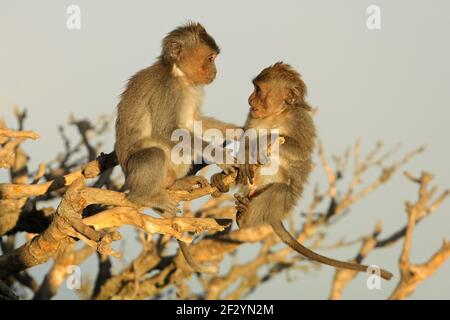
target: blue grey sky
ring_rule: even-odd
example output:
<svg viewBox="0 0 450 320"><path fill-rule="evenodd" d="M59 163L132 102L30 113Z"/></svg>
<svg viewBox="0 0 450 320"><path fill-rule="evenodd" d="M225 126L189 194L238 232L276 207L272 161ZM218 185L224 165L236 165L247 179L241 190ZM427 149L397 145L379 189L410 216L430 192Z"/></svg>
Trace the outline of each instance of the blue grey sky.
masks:
<svg viewBox="0 0 450 320"><path fill-rule="evenodd" d="M406 169L418 175L422 169L435 173L435 181L442 189L450 186L449 120L450 84L450 21L448 17L450 3L444 0L426 1L387 0L307 1L140 1L72 0L10 1L0 0L0 114L10 120L13 106L18 105L29 110L27 127L41 133L40 141L25 143L26 149L32 157L31 166L50 160L63 147L57 132L57 125L66 123L70 113L92 119L102 114L112 114L128 78L137 71L153 63L160 51L160 41L168 31L188 20L200 21L215 38L223 50L217 61L218 73L216 81L206 88L206 97L203 109L206 114L237 123L243 123L247 113L247 98L252 89L250 80L263 68L279 60L292 64L303 76L309 90L308 101L320 110L315 118L319 134L329 153L339 153L360 138L365 152L378 140L383 140L389 148L401 142L404 152L427 143L427 151L407 165ZM399 174L390 183L353 207L351 213L329 231L329 242L345 237L349 239L369 233L380 218L383 222L385 236L405 224L404 201L416 199L416 186ZM325 266L309 276L293 271L291 283L282 275L262 286L248 297L256 299L322 299L327 297L334 270ZM444 237L449 237L450 205L449 201L416 229L412 253L412 261L420 263L429 258L439 247ZM398 276L397 262L402 242L391 248L376 251L368 257L366 263L376 263L394 272L396 279L383 285L382 289L370 291L365 287L365 275L359 275L346 290L344 298L363 299L382 299L388 296L396 284ZM450 299L450 261L437 272L417 288L411 299L429 298ZM71 3L81 7L81 30L66 29L66 9ZM368 30L366 8L373 3L381 8L381 30ZM323 252L342 259L353 256L358 247L343 250ZM310 193L315 182L326 184L323 175L314 174L307 189ZM57 297L63 299L76 298L74 293L63 287ZM95 259L82 266L83 271L94 275ZM111 132L104 151L112 150L113 136ZM40 275L46 266L35 267L34 273Z"/></svg>

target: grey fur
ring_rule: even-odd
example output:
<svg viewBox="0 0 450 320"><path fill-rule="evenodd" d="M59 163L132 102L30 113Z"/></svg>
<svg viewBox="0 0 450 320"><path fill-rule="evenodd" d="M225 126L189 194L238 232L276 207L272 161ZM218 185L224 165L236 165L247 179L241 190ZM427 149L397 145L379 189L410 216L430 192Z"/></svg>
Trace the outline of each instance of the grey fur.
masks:
<svg viewBox="0 0 450 320"><path fill-rule="evenodd" d="M280 128L280 134L285 140L279 149L280 165L275 180L280 182L266 184L265 181L275 178L261 176L256 178L255 183L258 186L255 192L259 194L252 198L248 208L248 212L239 220L239 227L248 227L280 220L288 216L296 205L302 194L303 190L303 185L307 182L312 166L312 153L314 146L315 134L315 128L309 112L300 106L287 106L285 111L281 114L277 115L272 115L263 119L254 119L249 116L246 123L245 128L264 128L269 130L272 128Z"/></svg>
<svg viewBox="0 0 450 320"><path fill-rule="evenodd" d="M212 82L216 73L216 68L213 60L209 60L205 81L202 77L196 78L194 82L190 75L197 73L197 69L190 69L189 63L183 64L182 54L187 54L202 44L218 55L219 49L212 37L207 34L205 29L199 23L190 23L176 29L168 34L163 40L163 46L161 55L155 64L136 73L129 81L117 109L115 150L120 164L125 175L126 185L129 189L128 199L141 205L153 208L165 216L173 216L176 212L177 203L169 197L167 189L171 184L187 175L192 164L176 164L171 161L170 154L172 147L177 143L170 140L174 129L183 128L189 129L194 120L202 120L205 127L217 127L222 130L237 127L211 118L202 117L199 110L202 100L203 92L202 85ZM188 263L195 272L211 272L211 268L201 266L196 263L189 252L187 245L179 241L180 248ZM186 70L190 72L188 77Z"/></svg>

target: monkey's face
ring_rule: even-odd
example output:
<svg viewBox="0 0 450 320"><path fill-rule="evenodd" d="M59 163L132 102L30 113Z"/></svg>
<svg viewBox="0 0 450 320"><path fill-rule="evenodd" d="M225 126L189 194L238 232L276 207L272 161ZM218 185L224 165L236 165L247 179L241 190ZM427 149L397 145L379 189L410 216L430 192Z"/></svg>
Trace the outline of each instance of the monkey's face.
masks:
<svg viewBox="0 0 450 320"><path fill-rule="evenodd" d="M199 47L189 50L184 53L180 61L180 68L192 83L196 85L209 84L215 79L217 72L215 61L218 54L215 50L205 45L200 45Z"/></svg>
<svg viewBox="0 0 450 320"><path fill-rule="evenodd" d="M252 118L256 118L258 119L267 117L271 115L281 113L285 108L285 88L273 81L267 82L254 82L254 90L249 97L248 102L250 106L250 114Z"/></svg>

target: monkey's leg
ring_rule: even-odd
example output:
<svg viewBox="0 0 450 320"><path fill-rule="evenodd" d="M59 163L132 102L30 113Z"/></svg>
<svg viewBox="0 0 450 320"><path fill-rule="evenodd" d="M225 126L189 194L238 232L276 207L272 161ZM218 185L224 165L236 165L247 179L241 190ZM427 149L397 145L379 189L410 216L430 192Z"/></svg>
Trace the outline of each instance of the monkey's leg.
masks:
<svg viewBox="0 0 450 320"><path fill-rule="evenodd" d="M236 130L238 134L238 138L242 133L243 131L241 127L237 125L229 123L224 122L211 117L201 116L202 125L203 131L205 131L209 129L216 129L221 131L224 136L226 136L226 130Z"/></svg>
<svg viewBox="0 0 450 320"><path fill-rule="evenodd" d="M144 206L154 208L159 211L169 214L175 214L178 203L169 197L169 193L165 188L167 172L167 160L163 150L157 147L153 147L140 150L133 154L128 160L127 165L126 183L129 189L129 193L126 197L131 201Z"/></svg>
<svg viewBox="0 0 450 320"><path fill-rule="evenodd" d="M282 219L287 215L288 215L296 203L295 198L290 191L290 187L286 184L282 183L273 183L261 188L256 188L256 190L248 190L249 194L242 196L235 193L237 214L236 215L236 221L240 229L268 223L273 219Z"/></svg>

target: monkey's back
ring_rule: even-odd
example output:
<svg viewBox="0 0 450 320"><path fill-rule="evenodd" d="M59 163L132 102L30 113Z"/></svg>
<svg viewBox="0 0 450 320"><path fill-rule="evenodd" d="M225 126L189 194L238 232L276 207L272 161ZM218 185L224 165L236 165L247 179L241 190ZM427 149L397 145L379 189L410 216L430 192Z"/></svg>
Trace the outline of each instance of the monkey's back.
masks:
<svg viewBox="0 0 450 320"><path fill-rule="evenodd" d="M293 188L294 196L298 198L302 195L304 183L307 183L310 173L312 170L312 155L315 145L316 131L314 123L308 108L303 108L301 106L295 106L291 111L291 119L287 122L286 132L280 134L292 138L297 142L296 147L293 151L295 154L284 154L282 147L280 150L280 168L281 174L285 175L289 177L289 181Z"/></svg>
<svg viewBox="0 0 450 320"><path fill-rule="evenodd" d="M177 90L178 83L171 75L170 71L166 67L159 63L155 64L138 72L133 76L129 80L126 88L121 96L121 100L117 106L116 137L115 149L121 166L126 172L126 164L127 160L132 154L141 149L156 146L163 148L166 152L171 143L170 138L173 131L176 127L176 113L178 105L181 103L181 90Z"/></svg>

